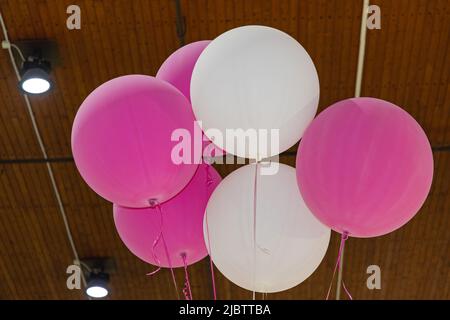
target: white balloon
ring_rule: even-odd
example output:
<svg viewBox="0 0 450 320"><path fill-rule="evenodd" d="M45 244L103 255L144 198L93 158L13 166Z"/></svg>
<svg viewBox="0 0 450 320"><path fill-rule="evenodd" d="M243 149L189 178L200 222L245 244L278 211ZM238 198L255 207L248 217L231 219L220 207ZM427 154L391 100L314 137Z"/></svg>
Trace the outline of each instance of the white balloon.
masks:
<svg viewBox="0 0 450 320"><path fill-rule="evenodd" d="M319 80L314 64L307 52L294 38L279 30L264 26L243 26L224 33L212 41L201 54L195 66L191 80L191 100L197 120L201 121L205 133L216 145L230 153L244 158L259 159L274 156L286 150L298 142L307 126L316 114L319 98ZM233 139L226 135L226 129L267 130L268 138L260 134L258 142L244 148L231 145ZM269 151L260 146L270 146L270 134L272 129L279 129L279 147L273 146ZM207 131L211 129L218 129L222 135L221 140ZM241 137L246 135L242 132Z"/></svg>
<svg viewBox="0 0 450 320"><path fill-rule="evenodd" d="M224 179L215 190L210 198L204 220L204 235L208 250L215 265L224 276L237 285L251 291L262 292L277 292L289 289L299 284L309 277L320 264L328 248L331 230L316 219L304 203L297 186L295 168L282 164L271 164L280 166L276 175L262 175L262 168L258 168L256 207L256 252L254 248L253 227L254 219L253 208L256 164L247 165L233 172Z"/></svg>

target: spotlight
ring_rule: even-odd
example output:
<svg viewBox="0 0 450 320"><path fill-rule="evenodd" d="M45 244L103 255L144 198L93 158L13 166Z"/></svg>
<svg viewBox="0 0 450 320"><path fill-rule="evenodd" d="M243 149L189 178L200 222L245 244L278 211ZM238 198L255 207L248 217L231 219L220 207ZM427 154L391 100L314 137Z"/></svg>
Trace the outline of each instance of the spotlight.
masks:
<svg viewBox="0 0 450 320"><path fill-rule="evenodd" d="M51 83L49 74L50 72L50 63L44 60L39 59L30 57L29 60L24 62L22 67L21 74L21 81L19 82L19 86L22 91L27 94L31 94L36 95L44 93L48 91L51 87Z"/></svg>
<svg viewBox="0 0 450 320"><path fill-rule="evenodd" d="M112 258L102 257L93 257L89 258L85 258L73 263L78 264L82 267L86 281L86 286L85 291L88 296L92 298L104 298L110 294L109 281L109 275L116 271L116 266L115 262Z"/></svg>
<svg viewBox="0 0 450 320"><path fill-rule="evenodd" d="M88 279L86 289L86 294L91 297L94 298L102 298L106 297L109 293L108 285L109 279L109 275L105 273L101 272L95 273L96 272L91 272Z"/></svg>

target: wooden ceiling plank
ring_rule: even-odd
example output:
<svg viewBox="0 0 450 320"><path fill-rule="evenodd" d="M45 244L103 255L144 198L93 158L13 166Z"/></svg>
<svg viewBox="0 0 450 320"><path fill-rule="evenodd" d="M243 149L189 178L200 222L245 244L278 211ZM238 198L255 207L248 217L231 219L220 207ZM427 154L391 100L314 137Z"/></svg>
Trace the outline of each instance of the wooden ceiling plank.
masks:
<svg viewBox="0 0 450 320"><path fill-rule="evenodd" d="M386 47L381 44L384 43L384 35L391 33L392 22L391 19L392 15L388 15L383 17L382 23L383 33L379 32L368 32L367 35L365 56L364 71L362 86L362 96L370 96L378 98L382 98L380 93L382 84L380 77L382 73L384 62L386 59ZM390 5L383 2L383 4L375 1L373 2L380 7L381 12L390 12Z"/></svg>
<svg viewBox="0 0 450 320"><path fill-rule="evenodd" d="M44 279L49 280L45 274L41 277L42 271L49 262L45 254L41 254L39 246L43 240L36 230L38 226L30 209L34 207L34 200L27 187L23 177L15 164L8 167L7 183L11 189L10 198L15 209L14 218L14 227L18 228L14 234L15 237L21 237L17 244L24 249L23 253L15 255L11 252L7 253L7 256L15 256L16 261L16 265L22 269L15 277L25 297L30 297L34 294L42 298L45 290L50 290L51 297L51 290ZM39 208L33 209L39 212ZM29 205L24 205L28 201Z"/></svg>
<svg viewBox="0 0 450 320"><path fill-rule="evenodd" d="M140 61L141 65L140 72L151 75L156 75L158 61L155 60L155 56L152 52L149 47L149 42L151 39L151 34L148 21L142 12L140 2L136 1L131 2L132 7L132 11L135 18L135 24L132 33L135 33L134 39L134 43L133 47L139 52L138 57Z"/></svg>
<svg viewBox="0 0 450 320"><path fill-rule="evenodd" d="M233 0L233 24L236 25L232 27L236 27L239 26L243 26L246 24L245 20L244 1L237 0Z"/></svg>
<svg viewBox="0 0 450 320"><path fill-rule="evenodd" d="M331 104L339 95L340 84L339 80L340 70L339 70L341 63L348 64L348 61L342 60L342 56L348 58L348 55L344 55L344 51L346 47L345 36L351 34L347 29L347 21L350 21L345 16L341 16L342 9L346 7L350 3L347 1L345 6L341 3L334 2L329 4L324 3L316 4L321 8L318 19L316 22L324 28L317 35L317 47L322 51L316 58L320 61L319 65L322 65L321 76L319 79L320 83L324 85L323 91L327 93L324 95L329 97L326 103L323 99L320 103L320 109L323 109ZM334 15L332 20L327 18ZM347 72L347 78L349 76Z"/></svg>
<svg viewBox="0 0 450 320"><path fill-rule="evenodd" d="M398 29L399 23L396 13L400 9L398 8L399 2L392 2L390 7L391 13L389 21L390 25L389 33L385 33L386 38L383 40L386 41L384 60L383 63L383 67L380 71L380 95L379 97L395 103L392 98L393 90L391 90L391 85L390 81L395 75L394 71L395 65L396 52L399 46L395 45L399 39Z"/></svg>
<svg viewBox="0 0 450 320"><path fill-rule="evenodd" d="M87 77L83 75L83 69L85 68L79 67L85 65L80 56L86 58L83 47L82 42L78 43L78 42L81 37L78 33L78 31L70 31L65 28L65 19L68 15L61 15L59 10L53 6L48 2L46 2L47 6L42 8L41 17L49 20L49 25L54 27L58 32L56 34L61 57L62 68L66 68L71 71L61 72L60 75L66 75L62 80L61 90L64 87L69 88L72 92L71 97L76 98L78 102L80 97L84 97L90 92L85 83L90 83L85 79L92 79L92 75ZM77 104L66 103L64 107L67 108L68 106L72 108ZM90 74L89 69L87 74Z"/></svg>
<svg viewBox="0 0 450 320"><path fill-rule="evenodd" d="M95 28L93 32L95 32L96 52L96 59L101 61L99 64L99 69L102 70L103 77L103 82L105 82L120 75L119 67L117 59L114 49L115 44L112 40L116 37L114 33L114 26L113 21L110 21L110 13L105 11L105 3L100 1L96 1L92 3L93 7L93 12L91 12L92 20L95 21ZM90 88L92 91L94 88Z"/></svg>
<svg viewBox="0 0 450 320"><path fill-rule="evenodd" d="M157 39L158 29L155 27L151 9L148 2L141 2L141 11L144 18L146 29L146 36L145 38L148 43L150 55L153 59L152 60L152 70L155 75L160 65L166 57L164 55L161 51L160 47L157 43Z"/></svg>
<svg viewBox="0 0 450 320"><path fill-rule="evenodd" d="M196 5L195 1L189 0L181 0L180 3L185 19L186 25L186 33L185 38L187 43L191 43L192 42L197 41L200 39L199 30L196 26L198 22L197 21L196 11L194 9Z"/></svg>
<svg viewBox="0 0 450 320"><path fill-rule="evenodd" d="M445 275L448 271L450 260L448 253L448 249L450 246L450 239L446 238L450 225L450 221L447 216L450 210L445 208L449 198L449 184L450 178L449 167L450 157L449 153L434 153L435 163L435 178L434 182L435 186L426 202L427 206L419 212L425 223L419 227L425 229L426 241L428 245L426 249L423 249L423 242L418 239L418 246L424 254L419 259L432 267L437 274ZM440 299L441 294L438 293L442 290L442 281L437 277L429 278L429 272L423 272L419 285L422 289L422 299L429 297L435 299ZM445 285L450 287L447 281ZM439 175L440 179L436 179ZM441 198L448 199L446 201Z"/></svg>
<svg viewBox="0 0 450 320"><path fill-rule="evenodd" d="M26 17L27 7L27 0L8 0L2 5L2 10L5 10L5 23L8 29L9 34L11 39L19 39L15 34L20 32L21 36L20 39L32 39L35 38L35 33L31 23ZM11 25L15 26L10 29L6 23L9 19Z"/></svg>
<svg viewBox="0 0 450 320"><path fill-rule="evenodd" d="M353 31L351 33L351 38L350 42L352 47L352 56L348 59L354 62L350 64L349 73L353 76L351 81L348 86L348 96L354 96L356 83L356 79L358 60L359 51L360 29L362 10L362 6L356 6L353 10L355 11L352 18L351 23L351 27ZM364 83L364 74L362 80Z"/></svg>
<svg viewBox="0 0 450 320"><path fill-rule="evenodd" d="M162 14L163 20L164 21L165 39L167 42L168 49L167 54L168 56L178 49L180 46L180 41L177 35L176 22L176 7L175 3L167 2L164 0L158 0L164 4L164 14ZM183 16L183 22L185 23L184 19L185 15L184 9L181 7L181 12ZM187 44L185 37L186 29L185 29L183 34L185 45ZM186 28L188 27L185 24L184 26ZM162 64L163 60L160 64Z"/></svg>
<svg viewBox="0 0 450 320"><path fill-rule="evenodd" d="M398 15L398 19L402 20L399 25L401 32L400 38L405 41L399 41L397 46L401 47L401 51L397 59L396 67L398 68L398 71L394 73L397 79L391 83L392 88L395 88L395 99L392 101L403 108L408 108L412 116L414 116L418 109L414 107L417 104L413 102L412 104L407 101L408 94L407 94L411 81L408 77L415 58L418 56L413 54L413 50L417 52L418 46L415 44L414 37L408 36L408 33L415 34L415 36L420 29L420 24L424 22L420 18L420 12L421 8L417 6L417 3L413 4L407 3L405 6L405 1L403 1L401 7L401 11Z"/></svg>
<svg viewBox="0 0 450 320"><path fill-rule="evenodd" d="M298 10L298 1L292 0L290 0L288 8L286 8L288 15L289 19L287 28L290 30L290 34L296 39L298 39L298 26L299 22L298 21L299 19L297 14Z"/></svg>
<svg viewBox="0 0 450 320"><path fill-rule="evenodd" d="M450 144L450 140L446 140L444 135L441 133L450 132L450 128L448 125L448 120L450 117L450 104L446 103L446 102L439 93L442 92L442 88L449 89L449 75L450 65L448 57L448 52L450 40L450 19L436 19L439 26L432 32L436 39L436 43L435 56L430 57L430 61L434 62L432 73L432 77L429 81L430 91L426 104L430 110L429 117L426 122L430 124L431 129L430 130L434 135L430 138L435 146ZM439 6L435 8L436 16L443 10Z"/></svg>
<svg viewBox="0 0 450 320"><path fill-rule="evenodd" d="M210 34L220 35L222 33L226 30L225 15L226 13L224 3L219 1L219 2L215 1L213 2L209 1L206 8L208 13L207 17L208 25L210 28Z"/></svg>
<svg viewBox="0 0 450 320"><path fill-rule="evenodd" d="M15 260L11 262L11 257L20 256L21 252L15 248L17 243L22 243L24 240L24 236L23 232L17 232L18 227L14 220L15 220L13 209L16 207L11 204L11 195L12 191L7 176L9 174L7 165L2 165L0 168L0 211L2 219L0 219L0 243L2 255L0 255L0 259L2 262L1 277L7 288L9 290L3 293L7 296L19 299L22 293L19 282L15 280L22 270L23 264L19 263ZM15 253L13 255L8 254L11 249ZM20 241L13 241L16 239Z"/></svg>
<svg viewBox="0 0 450 320"><path fill-rule="evenodd" d="M422 77L420 73L422 69L423 59L426 52L425 46L421 45L428 35L428 24L426 12L427 10L426 2L420 1L417 7L413 7L415 10L414 20L416 20L416 26L414 30L414 37L409 36L413 41L412 46L408 52L409 59L406 60L408 67L406 71L406 83L403 84L407 86L405 94L406 96L405 103L413 116L424 126L422 120L427 108L421 108L421 105L417 96L422 90L420 83Z"/></svg>
<svg viewBox="0 0 450 320"><path fill-rule="evenodd" d="M197 3L196 11L199 19L197 23L198 27L200 30L201 39L205 39L209 35L214 35L214 38L219 35L214 29L214 25L213 27L209 22L209 15L212 14L209 9L208 4L211 2L207 0L198 0Z"/></svg>
<svg viewBox="0 0 450 320"><path fill-rule="evenodd" d="M430 32L428 35L430 42L425 54L424 59L425 68L422 82L422 93L420 96L420 103L426 111L424 117L420 119L424 128L428 133L430 141L434 144L439 144L434 134L433 116L436 110L442 109L436 103L436 92L437 86L432 84L436 82L436 77L438 76L435 71L442 71L441 67L442 63L439 58L439 41L440 34L439 32L441 19L432 19L432 21L428 23ZM434 5L429 10L430 15L427 17L431 17L433 12L438 12L437 3L437 2L428 2ZM443 58L444 62L446 58L444 54Z"/></svg>
<svg viewBox="0 0 450 320"><path fill-rule="evenodd" d="M54 87L52 90L56 91L55 94L40 96L29 96L29 98L35 118L45 146L47 154L51 156L56 156L67 155L64 151L64 145L60 140L60 136L65 136L67 131L62 124L64 117L62 114L65 108L57 102L57 97L58 87ZM31 21L31 27L36 35L35 39L54 39L53 29L54 30L58 28L47 28L45 29L41 21L45 21L48 19L41 19L40 13L43 6L35 3L28 2L28 10L25 15L26 19ZM62 134L54 135L55 132L59 132ZM35 134L33 130L31 134Z"/></svg>
<svg viewBox="0 0 450 320"><path fill-rule="evenodd" d="M47 285L51 295L51 299L57 299L58 297L56 286L65 287L65 281L54 275L63 274L65 270L64 266L69 265L72 261L67 249L69 245L63 227L49 184L48 177L43 164L35 165L35 178L26 179L30 176L21 170L25 169L28 174L30 164L25 164L20 166L15 165L16 171L16 181L21 181L21 189L25 191L28 198L31 202L32 207L26 206L27 224L34 226L30 235L32 239L38 240L33 242L35 253L40 259L39 277L42 278L42 291ZM54 270L51 266L55 266L56 261L62 261L62 257L66 257L62 270ZM58 258L51 254L51 252L58 252ZM39 210L33 209L34 208L39 208Z"/></svg>
<svg viewBox="0 0 450 320"><path fill-rule="evenodd" d="M96 228L91 228L92 223L88 223L89 215L84 213L89 202L83 201L83 200L80 194L80 187L89 190L82 180L75 184L67 167L74 164L55 164L53 167L56 183L66 210L67 218L73 235L73 239L78 251L80 258L86 258L91 256L94 251L91 247L96 241ZM93 214L97 214L97 208L93 206L91 208Z"/></svg>
<svg viewBox="0 0 450 320"><path fill-rule="evenodd" d="M44 35L45 38L57 41L61 61L53 66L52 73L54 84L50 97L54 102L49 104L47 96L34 98L32 102L34 110L36 110L36 118L40 128L44 128L43 132L43 136L48 155L51 157L62 157L70 155L70 137L72 122L74 115L74 109L78 107L78 99L73 99L77 95L69 92L73 87L73 74L69 71L71 67L70 59L66 59L66 54L65 37L80 31L69 31L62 23L60 19L56 20L51 17L45 5L41 2L33 11L36 22L35 25L38 33ZM56 10L65 13L65 8L63 7ZM83 15L83 21L84 23L87 15ZM47 111L43 114L41 110ZM51 126L53 122L56 126ZM82 9L85 6L81 5Z"/></svg>
<svg viewBox="0 0 450 320"><path fill-rule="evenodd" d="M22 149L21 146L25 143L23 138L13 144L11 137L17 136L15 130L11 130L11 124L12 120L9 113L10 103L11 99L8 97L9 93L5 90L4 86L0 86L0 93L3 98L0 107L0 138L2 142L2 148L0 151L2 155L2 158L9 159L14 157L23 155L24 151L15 151L19 148ZM19 128L23 128L20 125ZM23 135L20 137L24 137Z"/></svg>
<svg viewBox="0 0 450 320"><path fill-rule="evenodd" d="M47 192L41 192L40 198L45 200L49 205L43 207L41 217L37 217L41 226L40 231L45 242L44 250L48 251L48 253L51 263L47 270L53 282L55 283L57 290L54 290L57 298L61 298L61 288L65 288L63 296L70 294L70 297L82 298L82 293L78 290L69 292L66 287L66 277L63 272L69 265L73 264L75 257L73 253L63 221L61 214L57 205L57 201L54 193L51 187L47 169L44 164L40 164L40 170L36 173L40 176L36 179L31 179L34 183L33 188L36 190L47 190ZM58 255L52 254L55 243L58 247ZM69 219L69 228L73 227Z"/></svg>
<svg viewBox="0 0 450 320"><path fill-rule="evenodd" d="M123 68L123 75L141 73L137 70L142 70L138 57L138 50L136 50L136 46L131 43L135 35L132 31L132 23L129 18L134 19L132 12L129 8L129 1L120 0L115 2L114 6L111 6L113 15L115 18L115 26L117 31L115 36L118 41L117 45L114 49L120 56L120 63Z"/></svg>
<svg viewBox="0 0 450 320"><path fill-rule="evenodd" d="M157 53L156 55L159 59L158 60L158 67L155 69L157 70L164 60L168 57L169 53L168 49L165 43L162 28L163 30L163 23L158 5L158 3L154 2L149 2L146 8L146 14L150 19L152 23L151 27L154 31L154 46Z"/></svg>

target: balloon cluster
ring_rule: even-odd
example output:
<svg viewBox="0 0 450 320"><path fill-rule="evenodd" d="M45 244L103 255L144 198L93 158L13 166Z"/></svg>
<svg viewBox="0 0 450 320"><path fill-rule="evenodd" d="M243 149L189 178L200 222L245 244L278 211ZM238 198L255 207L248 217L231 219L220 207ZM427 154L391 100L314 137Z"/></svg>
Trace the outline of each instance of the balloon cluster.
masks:
<svg viewBox="0 0 450 320"><path fill-rule="evenodd" d="M315 119L319 98L319 79L313 63L305 49L293 38L279 30L262 26L245 26L228 31L212 41L195 42L179 49L164 62L156 76L128 75L106 82L91 93L82 104L75 118L72 134L72 149L78 170L89 186L101 196L114 203L114 220L121 239L134 254L148 263L162 267L179 267L199 261L209 253L215 265L229 280L246 289L258 292L277 292L296 286L310 276L320 264L328 248L331 230L353 237L375 237L391 232L406 223L417 213L429 193L433 172L433 157L427 137L415 120L402 109L388 102L373 98L357 98L340 101L326 109ZM218 173L196 151L194 142L185 151L190 161L178 164L173 159L173 150L179 141L173 141L173 132L181 128L193 136L199 125L195 120L201 121L203 131L202 150L213 147L212 157L226 153L255 160L228 175L222 182ZM249 145L244 147L216 137L216 132L226 136L227 130L257 133ZM294 146L301 138L295 168L268 159ZM276 142L270 134L276 130Z"/></svg>

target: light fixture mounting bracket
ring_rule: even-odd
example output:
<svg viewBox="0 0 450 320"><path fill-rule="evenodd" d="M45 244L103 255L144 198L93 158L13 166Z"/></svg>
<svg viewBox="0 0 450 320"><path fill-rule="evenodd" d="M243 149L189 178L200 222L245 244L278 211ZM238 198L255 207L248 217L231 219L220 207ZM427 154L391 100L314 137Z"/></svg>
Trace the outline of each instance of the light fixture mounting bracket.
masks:
<svg viewBox="0 0 450 320"><path fill-rule="evenodd" d="M24 57L28 58L29 57L34 57L39 56L36 58L50 62L52 66L60 65L60 58L57 43L52 40L41 39L43 40L26 40L14 41L13 43L18 46L22 53Z"/></svg>

